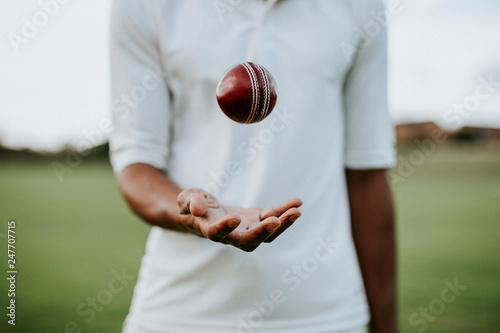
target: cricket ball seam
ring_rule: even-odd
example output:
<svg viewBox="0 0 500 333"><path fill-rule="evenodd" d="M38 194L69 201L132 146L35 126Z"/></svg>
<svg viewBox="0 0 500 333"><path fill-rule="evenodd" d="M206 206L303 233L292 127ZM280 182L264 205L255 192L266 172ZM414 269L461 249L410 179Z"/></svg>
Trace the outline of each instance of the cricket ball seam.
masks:
<svg viewBox="0 0 500 333"><path fill-rule="evenodd" d="M243 63L242 64L246 70L249 76L252 88L252 105L250 113L245 123L251 123L254 118L256 115L258 108L259 110L260 98L260 93L257 75L256 75L255 71L251 65L247 62Z"/></svg>
<svg viewBox="0 0 500 333"><path fill-rule="evenodd" d="M269 107L270 95L270 91L269 82L266 71L265 71L261 65L256 64L256 66L259 70L261 74L264 85L264 102L259 120L260 121L262 121L267 114Z"/></svg>

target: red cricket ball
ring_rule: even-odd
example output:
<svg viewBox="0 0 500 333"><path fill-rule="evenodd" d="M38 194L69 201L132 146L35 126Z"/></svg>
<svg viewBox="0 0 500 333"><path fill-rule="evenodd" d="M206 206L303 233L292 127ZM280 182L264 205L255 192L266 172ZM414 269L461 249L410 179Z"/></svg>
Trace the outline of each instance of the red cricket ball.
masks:
<svg viewBox="0 0 500 333"><path fill-rule="evenodd" d="M232 67L223 74L219 81L216 91L216 95L218 103L223 112L231 119L239 123L247 123L245 124L260 122L270 114L276 104L277 96L277 86L274 78L267 69L260 65L250 62L245 62Z"/></svg>

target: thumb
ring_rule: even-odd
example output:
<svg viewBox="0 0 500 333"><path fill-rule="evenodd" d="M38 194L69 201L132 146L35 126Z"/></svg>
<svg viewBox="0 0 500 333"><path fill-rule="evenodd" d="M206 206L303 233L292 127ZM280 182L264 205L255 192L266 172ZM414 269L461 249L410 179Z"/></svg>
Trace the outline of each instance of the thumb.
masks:
<svg viewBox="0 0 500 333"><path fill-rule="evenodd" d="M205 215L207 208L207 199L205 194L206 192L200 189L189 189L180 193L177 200L181 215L182 214L191 214L198 217Z"/></svg>

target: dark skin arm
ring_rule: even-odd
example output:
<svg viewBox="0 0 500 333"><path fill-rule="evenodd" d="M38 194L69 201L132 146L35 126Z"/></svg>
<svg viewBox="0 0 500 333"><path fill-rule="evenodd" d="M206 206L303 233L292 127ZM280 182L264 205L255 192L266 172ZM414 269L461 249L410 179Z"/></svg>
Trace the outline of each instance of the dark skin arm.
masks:
<svg viewBox="0 0 500 333"><path fill-rule="evenodd" d="M391 191L386 176L385 170L354 170L346 169L346 176L350 205L352 224L352 232L363 277L371 315L370 329L372 333L397 333L395 273L395 238L393 209Z"/></svg>
<svg viewBox="0 0 500 333"><path fill-rule="evenodd" d="M278 205L263 209L258 207L244 208L233 206L223 205L212 195L202 189L194 188L183 190L161 171L148 164L137 163L124 168L119 177L119 185L123 195L134 212L150 224L170 230L194 234L214 241L232 245L245 251L252 251L264 242L271 242L282 233L300 217L301 213L298 208L303 202L297 198L292 198Z"/></svg>

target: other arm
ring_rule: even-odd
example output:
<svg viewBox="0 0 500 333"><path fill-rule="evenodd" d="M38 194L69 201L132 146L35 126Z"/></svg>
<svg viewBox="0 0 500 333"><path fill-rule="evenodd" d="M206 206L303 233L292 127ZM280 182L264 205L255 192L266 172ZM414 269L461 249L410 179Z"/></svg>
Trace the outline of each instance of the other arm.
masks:
<svg viewBox="0 0 500 333"><path fill-rule="evenodd" d="M385 170L358 170L346 169L346 175L352 224L352 232L364 281L367 296L371 314L371 321L370 325L372 333L397 333L395 273L395 238L393 209L391 192L386 177Z"/></svg>

